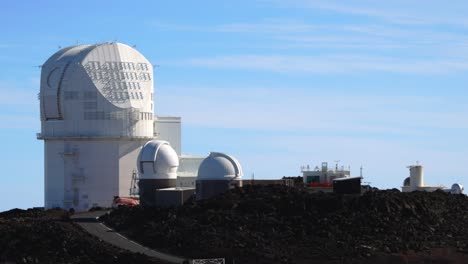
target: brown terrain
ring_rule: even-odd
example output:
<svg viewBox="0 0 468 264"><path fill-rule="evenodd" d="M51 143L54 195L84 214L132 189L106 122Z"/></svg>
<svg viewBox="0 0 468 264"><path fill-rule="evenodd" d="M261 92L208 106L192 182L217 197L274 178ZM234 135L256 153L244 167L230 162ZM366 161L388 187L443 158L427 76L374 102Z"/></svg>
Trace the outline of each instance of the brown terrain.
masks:
<svg viewBox="0 0 468 264"><path fill-rule="evenodd" d="M223 257L230 263L430 263L468 263L468 197L464 195L453 195L440 191L432 193L419 192L402 193L395 189L383 191L374 190L359 196L328 193L308 193L299 189L276 185L268 186L247 186L233 190L218 197L202 201L192 201L179 208L158 208L144 209L140 207L118 209L102 217L102 221L116 230L146 246L177 255L193 258L204 258Z"/></svg>
<svg viewBox="0 0 468 264"><path fill-rule="evenodd" d="M29 209L29 210L12 209L12 210L0 213L0 263L46 263L50 264L61 263L76 263L103 264L146 263L159 263L143 255L131 253L117 248L107 244L88 234L77 225L71 221L67 212L60 210L50 210L46 211Z"/></svg>
<svg viewBox="0 0 468 264"><path fill-rule="evenodd" d="M397 190L371 191L360 196L325 193L308 193L298 189L279 185L261 186L254 185L236 189L214 198L202 201L190 201L180 208L120 208L100 218L104 223L124 235L148 247L187 258L225 258L227 263L377 263L381 264L400 263L468 263L468 197L464 195L453 195L442 192L426 193L422 192L402 193ZM152 259L140 254L131 253L105 243L87 233L78 225L70 220L69 213L59 210L24 210L14 209L0 214L0 263L159 263Z"/></svg>

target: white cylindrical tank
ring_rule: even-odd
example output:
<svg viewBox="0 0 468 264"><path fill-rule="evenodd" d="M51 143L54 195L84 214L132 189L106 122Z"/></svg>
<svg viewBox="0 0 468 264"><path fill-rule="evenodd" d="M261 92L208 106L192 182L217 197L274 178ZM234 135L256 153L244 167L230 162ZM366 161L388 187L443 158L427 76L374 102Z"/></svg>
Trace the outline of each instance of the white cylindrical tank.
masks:
<svg viewBox="0 0 468 264"><path fill-rule="evenodd" d="M423 187L424 185L424 173L423 166L419 165L415 165L413 166L409 166L410 172L410 183L411 191L414 191L418 189L418 187Z"/></svg>
<svg viewBox="0 0 468 264"><path fill-rule="evenodd" d="M216 152L211 152L209 156L203 160L199 167L198 174L196 181L196 196L197 200L209 198L222 193L236 186L242 186L242 178L243 174L241 166L237 159L227 154Z"/></svg>
<svg viewBox="0 0 468 264"><path fill-rule="evenodd" d="M139 186L140 204L143 206L156 206L156 190L165 188L176 187L177 171L179 164L179 159L177 154L167 141L157 140L151 140L144 145L141 150L137 160L137 165L139 173Z"/></svg>

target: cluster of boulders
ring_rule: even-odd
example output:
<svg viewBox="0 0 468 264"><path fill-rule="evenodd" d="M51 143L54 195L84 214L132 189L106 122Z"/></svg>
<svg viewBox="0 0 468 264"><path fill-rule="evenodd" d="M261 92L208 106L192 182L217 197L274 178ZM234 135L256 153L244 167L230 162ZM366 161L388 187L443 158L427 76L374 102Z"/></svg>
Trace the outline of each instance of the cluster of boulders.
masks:
<svg viewBox="0 0 468 264"><path fill-rule="evenodd" d="M33 209L27 210L15 209L0 213L0 263L91 263L123 263L158 263L141 254L134 254L114 247L105 243L90 235L70 220L68 212L61 210L50 210L46 211Z"/></svg>
<svg viewBox="0 0 468 264"><path fill-rule="evenodd" d="M464 195L453 195L438 191L431 193L422 192L402 193L397 190L370 191L362 195L341 195L330 193L309 193L304 190L279 185L261 186L253 185L235 189L217 197L200 201L191 201L179 208L120 208L101 218L103 222L125 235L147 246L178 255L193 258L207 258L222 257L227 259L227 263L320 263L372 263L371 259L376 256L420 252L436 248L450 248L452 252L468 257L468 197Z"/></svg>

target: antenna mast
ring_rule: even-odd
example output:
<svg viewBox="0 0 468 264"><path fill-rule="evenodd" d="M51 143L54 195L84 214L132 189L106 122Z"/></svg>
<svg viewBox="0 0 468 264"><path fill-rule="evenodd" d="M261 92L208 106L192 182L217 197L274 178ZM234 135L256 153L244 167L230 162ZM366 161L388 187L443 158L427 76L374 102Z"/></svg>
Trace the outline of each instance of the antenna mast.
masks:
<svg viewBox="0 0 468 264"><path fill-rule="evenodd" d="M341 160L335 160L336 166L335 165L336 171L338 171L338 165L340 161Z"/></svg>

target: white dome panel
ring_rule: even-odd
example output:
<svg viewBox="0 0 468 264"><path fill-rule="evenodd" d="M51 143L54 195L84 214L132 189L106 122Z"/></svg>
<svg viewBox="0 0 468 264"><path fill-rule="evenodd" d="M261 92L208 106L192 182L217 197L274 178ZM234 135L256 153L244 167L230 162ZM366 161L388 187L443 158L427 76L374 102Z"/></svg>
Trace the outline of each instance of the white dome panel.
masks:
<svg viewBox="0 0 468 264"><path fill-rule="evenodd" d="M98 46L89 53L83 61L82 64L91 80L99 91L106 99L117 107L126 108L141 108L147 101L151 100L153 71L152 66L138 51L126 45L118 43L111 45L102 45Z"/></svg>

